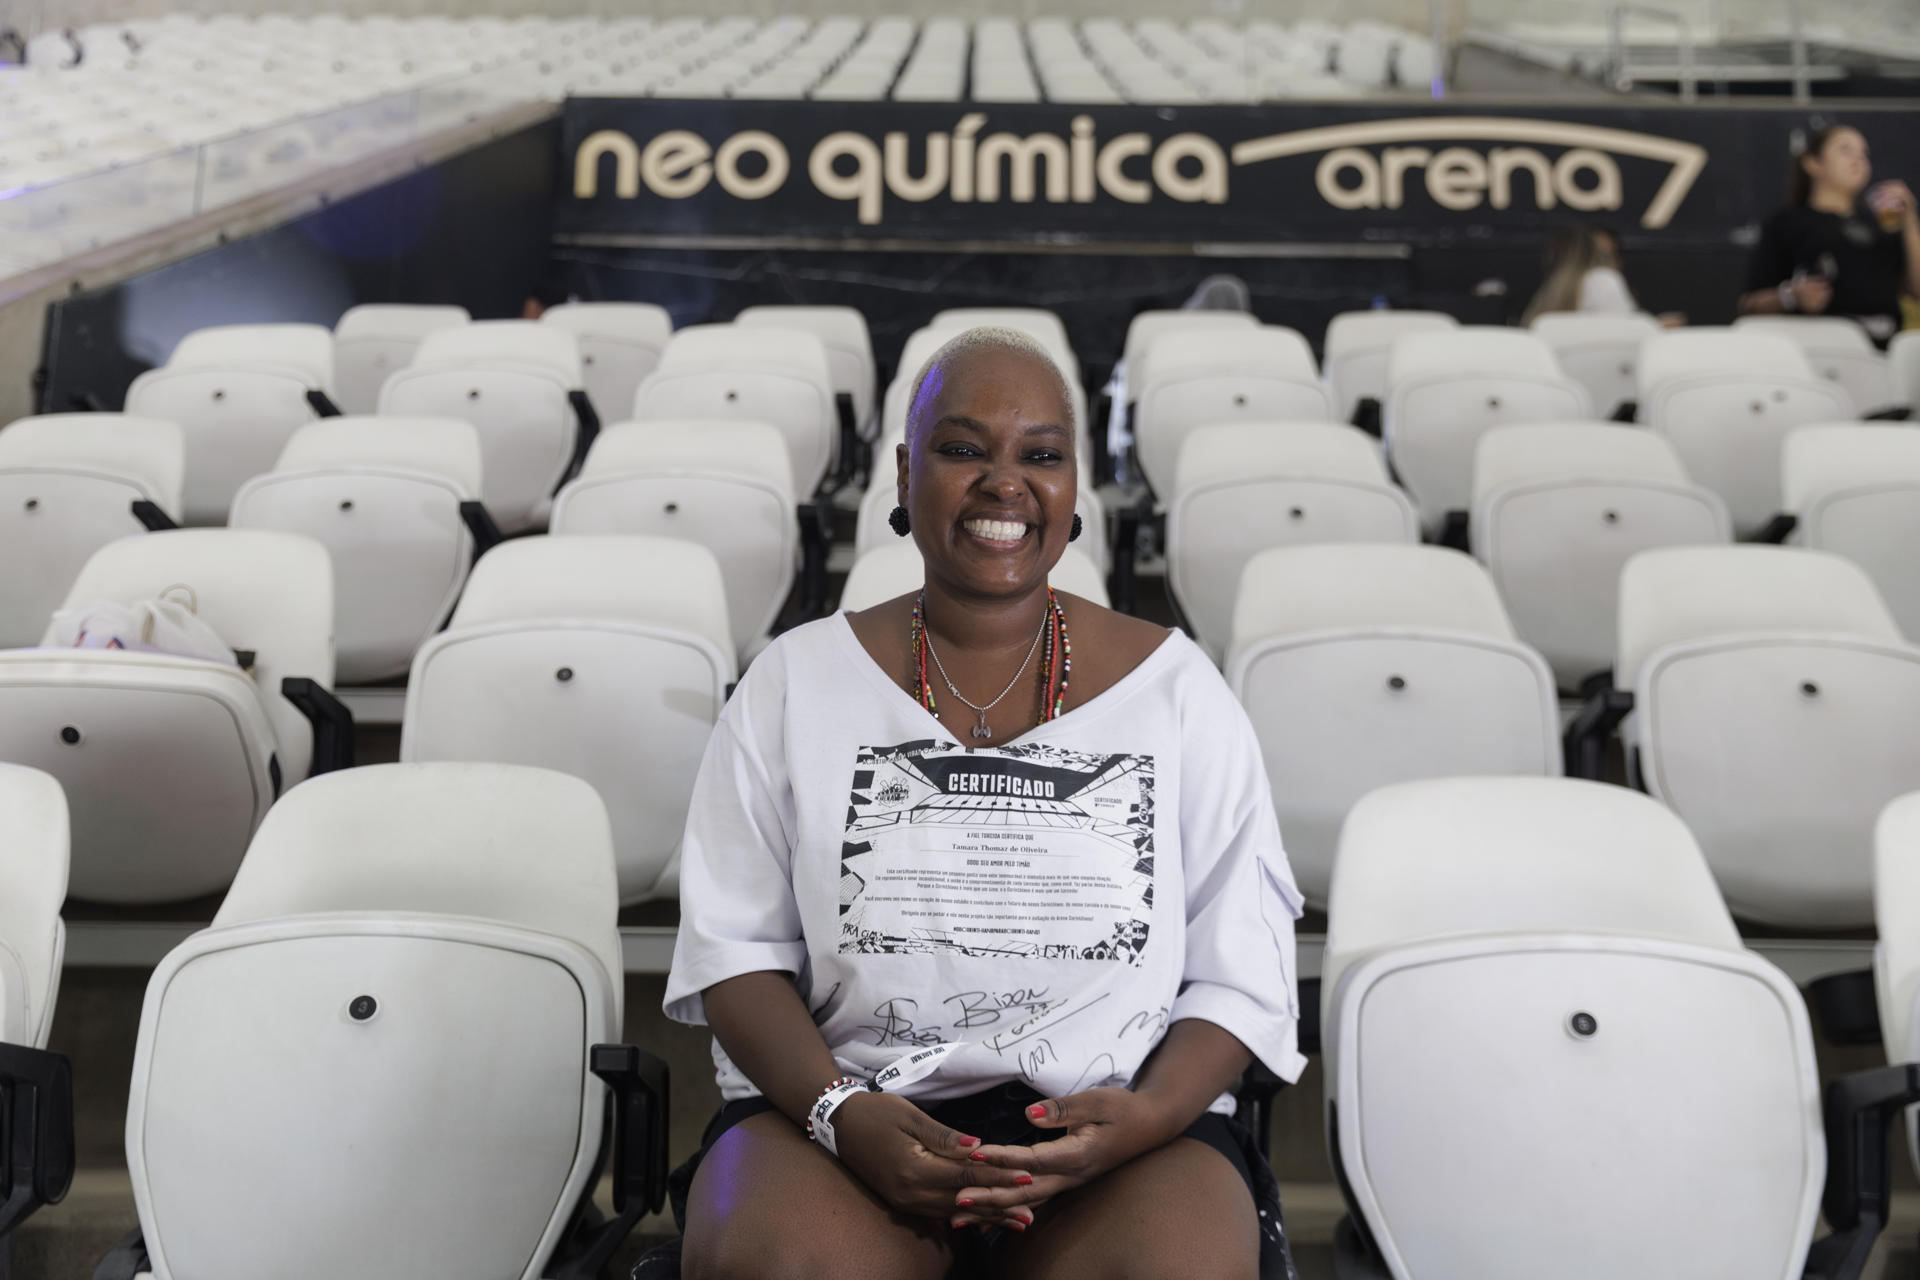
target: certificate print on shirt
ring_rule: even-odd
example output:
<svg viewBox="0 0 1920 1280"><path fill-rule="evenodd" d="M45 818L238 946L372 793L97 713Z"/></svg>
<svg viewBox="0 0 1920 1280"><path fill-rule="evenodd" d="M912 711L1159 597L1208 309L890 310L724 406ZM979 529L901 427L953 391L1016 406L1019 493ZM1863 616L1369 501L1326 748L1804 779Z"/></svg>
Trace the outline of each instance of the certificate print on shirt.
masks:
<svg viewBox="0 0 1920 1280"><path fill-rule="evenodd" d="M862 747L857 751L841 859L839 951L844 954L929 954L1122 961L1137 965L1147 940L1153 899L1154 760L1148 755L1095 755L1036 743L967 751L950 742L924 740L887 747Z"/></svg>

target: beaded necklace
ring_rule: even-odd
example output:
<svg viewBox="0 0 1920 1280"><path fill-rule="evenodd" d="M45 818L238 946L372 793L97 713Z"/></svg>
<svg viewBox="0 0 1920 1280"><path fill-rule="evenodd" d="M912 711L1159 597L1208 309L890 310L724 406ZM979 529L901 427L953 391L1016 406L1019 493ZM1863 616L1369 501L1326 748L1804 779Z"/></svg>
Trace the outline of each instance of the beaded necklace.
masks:
<svg viewBox="0 0 1920 1280"><path fill-rule="evenodd" d="M1064 715L1066 695L1071 671L1071 645L1062 608L1054 591L1048 588L1048 613L1040 640L1043 653L1039 674L1039 688L1042 724ZM934 689L929 677L929 648L924 617L924 595L923 591L916 599L910 625L910 646L912 675L918 699L929 713L938 717Z"/></svg>

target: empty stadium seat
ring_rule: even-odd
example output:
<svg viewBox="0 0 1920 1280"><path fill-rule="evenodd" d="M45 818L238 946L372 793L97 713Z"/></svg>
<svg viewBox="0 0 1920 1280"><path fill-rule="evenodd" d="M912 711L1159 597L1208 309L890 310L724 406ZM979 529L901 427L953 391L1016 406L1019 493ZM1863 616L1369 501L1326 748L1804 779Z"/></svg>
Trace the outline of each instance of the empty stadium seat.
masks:
<svg viewBox="0 0 1920 1280"><path fill-rule="evenodd" d="M26 417L0 430L0 649L37 644L72 581L91 554L106 542L179 519L185 447L180 429L171 422L107 413ZM144 503L145 519L135 505Z"/></svg>
<svg viewBox="0 0 1920 1280"><path fill-rule="evenodd" d="M1797 344L1785 336L1758 329L1695 328L1662 332L1646 339L1639 369L1639 419L1672 441L1693 481L1717 492L1728 507L1737 536L1758 533L1781 508L1781 442L1795 426L1853 418L1852 401L1840 387L1817 377Z"/></svg>
<svg viewBox="0 0 1920 1280"><path fill-rule="evenodd" d="M1172 491L1180 448L1186 433L1198 427L1237 422L1332 421L1333 404L1304 339L1295 330L1263 325L1251 330L1176 332L1161 336L1149 349L1132 385L1136 405L1133 427L1136 454L1144 477L1163 498Z"/></svg>
<svg viewBox="0 0 1920 1280"><path fill-rule="evenodd" d="M1259 321L1252 313L1243 311L1189 309L1164 309L1138 312L1129 322L1123 348L1123 368L1129 381L1124 403L1134 401L1139 369L1149 348L1161 337L1169 333L1251 329L1259 326Z"/></svg>
<svg viewBox="0 0 1920 1280"><path fill-rule="evenodd" d="M918 591L925 582L924 564L917 545L909 538L863 553L850 569L838 607L843 612L859 612L900 596ZM1103 578L1088 556L1070 544L1049 576L1049 583L1056 591L1080 597L1107 608L1109 602Z"/></svg>
<svg viewBox="0 0 1920 1280"><path fill-rule="evenodd" d="M419 645L441 625L452 608L477 549L468 518L487 528L487 517L472 513L483 487L480 439L471 425L456 418L353 417L331 418L299 429L290 439L274 470L249 481L237 493L228 523L231 528L273 529L312 537L327 547L333 568L335 670L340 684L363 684L404 676Z"/></svg>
<svg viewBox="0 0 1920 1280"><path fill-rule="evenodd" d="M1895 796L1920 788L1920 740L1911 729L1920 714L1920 648L1906 643L1869 577L1858 566L1830 553L1771 546L1669 548L1640 553L1622 571L1614 692L1597 696L1569 732L1571 762L1589 776L1598 774L1591 743L1628 709L1624 730L1630 779L1676 811L1697 837L1734 914L1760 923L1805 928L1851 928L1871 923L1871 828L1882 807Z"/></svg>
<svg viewBox="0 0 1920 1280"><path fill-rule="evenodd" d="M1458 542L1453 526L1463 520L1471 502L1474 450L1481 435L1497 426L1582 420L1592 415L1586 390L1561 371L1551 349L1539 336L1520 330L1479 325L1408 334L1396 339L1389 353L1383 426L1389 456L1397 476L1417 503L1428 533Z"/></svg>
<svg viewBox="0 0 1920 1280"><path fill-rule="evenodd" d="M310 775L351 764L351 718L332 697L332 574L325 547L309 538L267 530L171 530L108 543L90 558L69 591L62 609L77 610L99 600L132 603L172 594L190 601L197 615L237 652L235 663L136 650L52 647L0 651L0 760L35 766L59 778L73 812L72 894L102 902L160 902L198 897L226 886L258 822L279 795ZM55 627L43 644L72 645Z"/></svg>
<svg viewBox="0 0 1920 1280"><path fill-rule="evenodd" d="M758 305L744 308L734 322L742 327L796 329L816 334L826 346L835 393L851 397L854 424L864 438L873 432L877 376L875 359L866 318L858 309L845 306Z"/></svg>
<svg viewBox="0 0 1920 1280"><path fill-rule="evenodd" d="M1366 425L1377 429L1386 389L1387 360L1394 341L1405 334L1455 328L1458 322L1446 313L1412 310L1373 309L1340 313L1330 320L1325 335L1323 364L1338 421Z"/></svg>
<svg viewBox="0 0 1920 1280"><path fill-rule="evenodd" d="M1657 435L1632 426L1566 423L1492 429L1481 437L1476 452L1471 526L1474 555L1487 566L1520 637L1546 657L1564 689L1576 689L1588 678L1610 668L1617 635L1617 600L1620 569L1638 551L1664 546L1731 542L1731 525L1723 503L1712 492L1690 483L1672 444Z"/></svg>
<svg viewBox="0 0 1920 1280"><path fill-rule="evenodd" d="M1842 423L1799 427L1787 435L1783 449L1783 490L1786 511L1795 518L1794 542L1847 557L1867 571L1908 639L1920 642L1920 466L1920 429L1904 425Z"/></svg>
<svg viewBox="0 0 1920 1280"><path fill-rule="evenodd" d="M1283 837L1301 892L1315 906L1327 902L1339 829L1354 801L1378 786L1424 777L1560 773L1561 755L1555 682L1543 658L1517 640L1486 570L1462 553L1438 547L1370 544L1324 544L1267 550L1249 559L1241 577L1226 668L1228 682L1247 710L1261 743Z"/></svg>
<svg viewBox="0 0 1920 1280"><path fill-rule="evenodd" d="M64 958L65 930L60 913L66 895L69 860L69 818L64 793L51 774L0 763L0 1106L6 1119L8 1177L0 1181L0 1267L8 1261L8 1233L39 1206L63 1199L75 1168L71 1074L66 1057L46 1051Z"/></svg>
<svg viewBox="0 0 1920 1280"><path fill-rule="evenodd" d="M768 635L793 586L800 531L785 440L777 428L761 423L720 421L621 423L600 434L580 473L556 498L551 527L552 534L639 534L698 543L714 554L723 576L734 651L746 657Z"/></svg>
<svg viewBox="0 0 1920 1280"><path fill-rule="evenodd" d="M569 302L546 308L539 320L573 333L579 346L585 390L598 412L616 419L630 413L639 384L655 369L674 329L667 309L654 304L626 302Z"/></svg>
<svg viewBox="0 0 1920 1280"><path fill-rule="evenodd" d="M304 423L337 412L332 402L332 334L319 325L237 325L198 330L182 339L165 365L142 373L132 383L124 400L127 414L172 421L182 428L186 452L181 514L185 523L205 525L223 522L234 494L245 480L270 468L292 432Z"/></svg>
<svg viewBox="0 0 1920 1280"><path fill-rule="evenodd" d="M1807 1011L1789 978L1744 949L1686 826L1656 804L1621 788L1551 778L1475 778L1412 782L1379 790L1357 802L1340 838L1322 982L1328 1141L1352 1215L1335 1235L1336 1274L1352 1277L1608 1280L1614 1276L1800 1278L1819 1209L1825 1168L1820 1087Z"/></svg>
<svg viewBox="0 0 1920 1280"><path fill-rule="evenodd" d="M1351 425L1303 423L1249 423L1197 428L1186 435L1167 512L1166 571L1168 587L1195 636L1216 662L1222 660L1231 637L1234 607L1244 566L1257 553L1274 547L1329 542L1418 542L1420 525L1411 501L1390 482L1379 443Z"/></svg>
<svg viewBox="0 0 1920 1280"><path fill-rule="evenodd" d="M679 841L694 780L706 742L737 672L721 568L713 553L694 543L651 536L551 536L505 542L477 563L448 628L419 649L409 681L400 752L402 761L487 760L556 769L593 782L611 809L621 903L677 894Z"/></svg>
<svg viewBox="0 0 1920 1280"><path fill-rule="evenodd" d="M1920 330L1897 333L1889 344L1888 354L1894 404L1907 407L1913 417L1920 418Z"/></svg>
<svg viewBox="0 0 1920 1280"><path fill-rule="evenodd" d="M1657 318L1643 313L1623 315L1569 312L1551 312L1538 316L1529 328L1551 347L1563 372L1586 388L1594 414L1612 418L1637 402L1639 350L1646 339L1662 330Z"/></svg>
<svg viewBox="0 0 1920 1280"><path fill-rule="evenodd" d="M389 376L410 364L422 340L429 332L468 324L471 318L465 308L451 305L367 304L350 307L334 325L334 375L338 391L337 402L345 415L374 414L382 387Z"/></svg>
<svg viewBox="0 0 1920 1280"><path fill-rule="evenodd" d="M1873 969L1880 1026L1888 1063L1920 1063L1920 992L1920 790L1892 800L1877 818L1874 833L1874 921L1877 935ZM1904 1124L1910 1157L1920 1170L1920 1115L1909 1109Z"/></svg>
<svg viewBox="0 0 1920 1280"><path fill-rule="evenodd" d="M553 494L577 469L600 422L584 390L578 345L573 335L558 326L512 320L483 322L431 332L423 340L411 365L388 378L378 399L381 417L455 417L470 423L479 434L483 458L482 501L504 532L523 532L546 522Z"/></svg>
<svg viewBox="0 0 1920 1280"><path fill-rule="evenodd" d="M839 418L826 345L814 333L793 329L700 325L679 330L668 344L657 369L640 384L632 411L639 420L718 419L767 423L780 429L786 440L797 494L809 498L825 479L838 433Z"/></svg>
<svg viewBox="0 0 1920 1280"><path fill-rule="evenodd" d="M489 764L378 765L329 776L292 793L264 822L212 924L173 949L152 973L143 1010L128 1102L127 1157L141 1232L107 1259L100 1274L170 1277L360 1277L592 1275L559 1262L555 1253L596 1181L603 1153L628 1175L615 1193L624 1210L599 1241L608 1253L657 1194L664 1171L666 1079L659 1061L617 1041L624 1011L614 863L606 809L587 784L548 770ZM280 1153L271 1177L261 1176L261 1151Z"/></svg>
<svg viewBox="0 0 1920 1280"><path fill-rule="evenodd" d="M1862 324L1843 316L1797 315L1748 315L1736 319L1734 329L1751 329L1784 335L1800 346L1818 376L1843 388L1857 414L1873 413L1891 407L1896 401L1888 356L1877 349Z"/></svg>

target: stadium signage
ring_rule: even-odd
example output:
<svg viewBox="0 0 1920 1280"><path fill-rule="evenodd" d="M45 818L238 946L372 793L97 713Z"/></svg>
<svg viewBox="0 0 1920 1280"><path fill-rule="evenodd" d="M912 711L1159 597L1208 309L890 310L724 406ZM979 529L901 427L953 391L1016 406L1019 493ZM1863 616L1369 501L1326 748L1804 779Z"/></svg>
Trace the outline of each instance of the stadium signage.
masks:
<svg viewBox="0 0 1920 1280"><path fill-rule="evenodd" d="M1580 218L1601 218L1625 230L1723 241L1776 206L1789 138L1809 117L1786 106L1687 108L1637 104L1409 109L1404 105L1324 104L1178 107L723 101L581 98L566 104L555 230L583 242L660 237L1071 242L1144 241L1432 240L1540 230ZM1915 112L1887 110L1865 125L1888 172L1920 169Z"/></svg>

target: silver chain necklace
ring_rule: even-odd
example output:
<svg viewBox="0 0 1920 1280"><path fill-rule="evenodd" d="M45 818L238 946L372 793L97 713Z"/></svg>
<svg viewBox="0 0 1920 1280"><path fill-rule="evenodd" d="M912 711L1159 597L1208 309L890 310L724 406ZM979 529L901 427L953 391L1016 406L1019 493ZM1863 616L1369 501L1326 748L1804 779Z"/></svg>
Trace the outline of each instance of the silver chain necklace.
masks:
<svg viewBox="0 0 1920 1280"><path fill-rule="evenodd" d="M977 713L978 723L970 729L971 736L978 739L991 739L992 731L986 722L987 713L1010 693L1031 663L1045 632L1050 614L1043 614L1042 622L1027 656L1002 693L984 706L971 702L959 691L945 671L931 640L930 628L924 624L924 592L920 600L922 623L922 639L943 681L954 697Z"/></svg>

